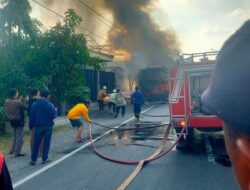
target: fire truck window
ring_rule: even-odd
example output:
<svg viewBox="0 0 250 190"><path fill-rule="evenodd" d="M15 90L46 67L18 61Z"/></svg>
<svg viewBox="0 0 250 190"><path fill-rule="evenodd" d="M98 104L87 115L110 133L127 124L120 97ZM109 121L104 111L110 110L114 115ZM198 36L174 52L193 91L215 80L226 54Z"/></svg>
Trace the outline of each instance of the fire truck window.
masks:
<svg viewBox="0 0 250 190"><path fill-rule="evenodd" d="M205 75L197 76L192 76L190 79L190 87L191 103L192 113L201 113L201 106L202 108L200 97L201 95L209 85L210 80L211 76L211 74L203 74Z"/></svg>

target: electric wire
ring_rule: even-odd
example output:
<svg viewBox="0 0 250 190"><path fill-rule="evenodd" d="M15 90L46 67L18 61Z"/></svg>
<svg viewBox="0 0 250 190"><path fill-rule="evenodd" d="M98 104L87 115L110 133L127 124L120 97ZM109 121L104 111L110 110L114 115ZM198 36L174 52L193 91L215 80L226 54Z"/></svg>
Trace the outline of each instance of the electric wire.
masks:
<svg viewBox="0 0 250 190"><path fill-rule="evenodd" d="M43 4L35 0L31 0L35 3L47 10L53 13L59 17L65 19L65 17L60 14L49 8ZM90 31L83 27L79 25L77 27L87 32L92 35L97 37L107 42L109 42L109 40L95 33ZM102 50L110 53L114 55L121 55L114 52L111 50L106 49L102 48L99 48ZM99 45L93 38L88 35L85 34L85 36L86 36L91 39L91 41L95 42L98 47ZM89 40L88 42L90 42Z"/></svg>
<svg viewBox="0 0 250 190"><path fill-rule="evenodd" d="M119 26L103 16L103 15L98 12L92 8L86 3L85 3L80 0L76 0L83 6L84 6L97 15L105 21L104 23L108 25L108 26L112 26L110 27L114 26L118 29L122 31L122 30ZM108 22L109 24L106 23Z"/></svg>

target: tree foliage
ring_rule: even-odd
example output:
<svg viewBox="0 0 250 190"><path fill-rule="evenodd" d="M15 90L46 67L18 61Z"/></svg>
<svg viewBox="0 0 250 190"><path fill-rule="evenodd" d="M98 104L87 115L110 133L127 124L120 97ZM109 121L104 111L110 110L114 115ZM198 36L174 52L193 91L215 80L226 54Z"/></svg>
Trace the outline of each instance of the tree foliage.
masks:
<svg viewBox="0 0 250 190"><path fill-rule="evenodd" d="M100 60L90 57L88 49L86 46L86 40L83 34L76 33L76 28L83 20L70 8L65 14L65 19L63 23L58 22L55 26L44 32L41 31L41 24L36 20L31 20L28 14L31 11L27 0L19 0L25 3L22 5L13 0L9 0L7 5L2 9L0 9L0 20L2 20L0 24L0 92L1 97L6 97L7 89L11 87L18 88L21 92L25 93L31 88L39 88L46 87L50 89L55 99L60 100L70 100L72 101L86 99L88 95L88 89L85 82L83 74L83 68L89 65L99 69L101 64ZM18 8L18 11L23 12L21 17L8 18L14 8ZM21 7L25 10L20 11ZM8 29L11 25L11 30Z"/></svg>
<svg viewBox="0 0 250 190"><path fill-rule="evenodd" d="M27 35L33 38L35 37L35 33L32 20L31 19L29 15L31 11L31 7L28 1L29 0L12 0L4 1L2 0L2 3L7 3L7 5L1 9L0 10L0 17L1 17L0 21L0 25L6 34L10 37L14 34L13 33L17 32L19 36L23 35Z"/></svg>

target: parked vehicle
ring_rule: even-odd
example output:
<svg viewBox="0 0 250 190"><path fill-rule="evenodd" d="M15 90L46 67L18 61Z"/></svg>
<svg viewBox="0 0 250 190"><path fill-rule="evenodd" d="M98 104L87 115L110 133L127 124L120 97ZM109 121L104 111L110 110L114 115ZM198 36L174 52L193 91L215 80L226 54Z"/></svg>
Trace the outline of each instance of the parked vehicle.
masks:
<svg viewBox="0 0 250 190"><path fill-rule="evenodd" d="M167 69L164 67L156 67L154 68L148 68L140 70L139 75L139 84L140 90L146 102L147 101L167 101L168 99L168 76Z"/></svg>
<svg viewBox="0 0 250 190"><path fill-rule="evenodd" d="M204 90L208 87L212 72L215 68L215 61L207 59L210 57L215 57L219 52L207 52L205 53L200 53L188 54L182 55L177 65L170 69L169 80L169 88L170 94L169 98L170 116L170 120L171 124L176 130L177 134L181 131L182 127L187 126L185 134L187 138L185 140L192 141L193 139L194 129L197 129L201 131L215 131L222 130L223 123L217 116L209 114L202 106L201 102L200 97ZM200 58L200 60L198 61L195 60Z"/></svg>

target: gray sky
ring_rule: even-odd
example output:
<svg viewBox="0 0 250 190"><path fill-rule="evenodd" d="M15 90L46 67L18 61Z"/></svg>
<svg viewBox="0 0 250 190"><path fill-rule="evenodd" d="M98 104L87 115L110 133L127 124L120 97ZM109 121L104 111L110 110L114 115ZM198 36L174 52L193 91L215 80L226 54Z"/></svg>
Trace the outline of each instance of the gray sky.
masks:
<svg viewBox="0 0 250 190"><path fill-rule="evenodd" d="M154 17L161 26L164 27L164 25L169 26L169 25L177 32L181 46L182 52L186 52L190 53L195 52L208 51L212 49L219 50L222 45L227 38L248 19L250 18L250 0L159 0L159 4L157 6L158 10L153 13Z"/></svg>
<svg viewBox="0 0 250 190"><path fill-rule="evenodd" d="M181 51L184 53L200 52L214 50L219 50L227 38L248 19L250 18L250 0L158 0L154 7L150 8L151 13L150 13L154 20L159 24L162 29L169 27L176 31L181 47ZM59 18L46 10L30 1L31 5L33 9L32 16L36 17L44 23L51 25L54 25ZM74 0L60 0L60 6L57 2L53 7L53 10L63 13L69 8L75 8L77 5ZM105 37L108 30L108 27L99 20L100 23L94 32L99 35ZM112 20L112 18L108 14L104 16Z"/></svg>

